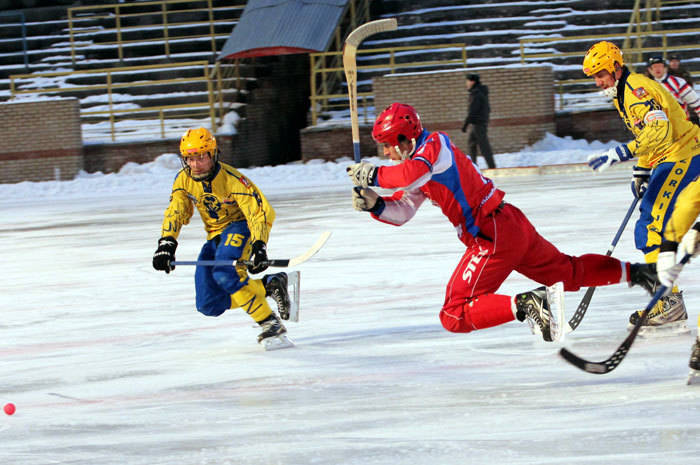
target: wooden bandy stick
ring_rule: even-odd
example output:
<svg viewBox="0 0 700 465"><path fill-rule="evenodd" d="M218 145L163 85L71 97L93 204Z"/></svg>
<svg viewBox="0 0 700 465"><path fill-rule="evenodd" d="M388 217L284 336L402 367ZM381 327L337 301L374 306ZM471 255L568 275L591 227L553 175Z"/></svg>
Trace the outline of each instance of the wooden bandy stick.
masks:
<svg viewBox="0 0 700 465"><path fill-rule="evenodd" d="M381 32L397 30L397 20L394 18L371 21L358 27L349 34L345 42L343 53L343 66L346 77L348 90L351 119L353 150L355 162L360 162L361 158L360 149L360 143L359 126L357 102L357 69L356 56L357 48L362 41L369 36Z"/></svg>

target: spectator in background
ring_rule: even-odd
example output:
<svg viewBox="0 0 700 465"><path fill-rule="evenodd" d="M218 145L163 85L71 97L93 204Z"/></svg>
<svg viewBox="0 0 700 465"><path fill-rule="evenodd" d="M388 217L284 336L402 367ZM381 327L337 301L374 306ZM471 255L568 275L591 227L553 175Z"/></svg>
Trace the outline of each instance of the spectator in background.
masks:
<svg viewBox="0 0 700 465"><path fill-rule="evenodd" d="M475 165L477 160L477 145L481 154L490 169L496 167L491 146L489 142L487 132L490 112L490 108L488 96L488 87L480 83L480 78L478 74L468 74L466 81L466 86L469 91L468 108L468 113L463 125L462 132L467 132L467 149L469 155Z"/></svg>
<svg viewBox="0 0 700 465"><path fill-rule="evenodd" d="M649 58L647 65L647 70L651 78L663 85L676 99L686 113L687 118L696 125L700 125L700 99L692 87L683 78L670 74L665 61L661 56L653 56Z"/></svg>
<svg viewBox="0 0 700 465"><path fill-rule="evenodd" d="M694 84L693 85L692 77L689 71L684 68L681 64L679 55L674 54L669 56L668 71L671 75L680 77L686 81L692 88Z"/></svg>

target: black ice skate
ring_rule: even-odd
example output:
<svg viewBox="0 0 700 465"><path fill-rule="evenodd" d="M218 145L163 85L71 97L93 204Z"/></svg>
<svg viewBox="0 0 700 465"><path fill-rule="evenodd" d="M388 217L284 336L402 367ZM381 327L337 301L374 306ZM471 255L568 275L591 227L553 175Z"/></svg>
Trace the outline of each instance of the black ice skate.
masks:
<svg viewBox="0 0 700 465"><path fill-rule="evenodd" d="M281 335L286 333L286 329L279 319L276 314L272 313L271 315L259 323L263 331L258 335L258 342L260 343L265 339Z"/></svg>
<svg viewBox="0 0 700 465"><path fill-rule="evenodd" d="M281 349L289 347L294 347L294 343L286 336L286 329L276 314L272 313L269 317L259 323L263 331L258 336L258 342L263 344L266 351Z"/></svg>
<svg viewBox="0 0 700 465"><path fill-rule="evenodd" d="M643 287L649 294L653 296L659 284L655 264L630 264L630 287L637 285Z"/></svg>
<svg viewBox="0 0 700 465"><path fill-rule="evenodd" d="M288 277L286 273L282 272L275 274L267 275L262 279L265 284L266 297L271 297L275 300L280 318L284 320L289 320L290 314L290 299L287 287L288 287Z"/></svg>
<svg viewBox="0 0 700 465"><path fill-rule="evenodd" d="M696 370L700 370L700 336L699 336L692 347L691 355L689 363L689 368Z"/></svg>
<svg viewBox="0 0 700 465"><path fill-rule="evenodd" d="M689 364L690 371L687 383L689 385L695 385L700 384L700 335L696 340L691 350L691 354Z"/></svg>
<svg viewBox="0 0 700 465"><path fill-rule="evenodd" d="M526 320L534 335L538 330L545 341L552 341L551 330L551 313L547 297L547 292L545 287L541 287L525 293L517 294L515 298L516 306L516 318L520 321Z"/></svg>

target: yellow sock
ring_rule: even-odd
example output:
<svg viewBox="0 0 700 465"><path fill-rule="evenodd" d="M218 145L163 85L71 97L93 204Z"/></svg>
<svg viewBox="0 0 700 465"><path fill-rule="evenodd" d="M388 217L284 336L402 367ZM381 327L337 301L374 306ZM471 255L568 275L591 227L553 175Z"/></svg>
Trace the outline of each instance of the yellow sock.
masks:
<svg viewBox="0 0 700 465"><path fill-rule="evenodd" d="M272 311L265 298L265 290L261 280L249 280L248 284L238 291L231 295L232 303L243 309L257 322L262 321L271 315Z"/></svg>

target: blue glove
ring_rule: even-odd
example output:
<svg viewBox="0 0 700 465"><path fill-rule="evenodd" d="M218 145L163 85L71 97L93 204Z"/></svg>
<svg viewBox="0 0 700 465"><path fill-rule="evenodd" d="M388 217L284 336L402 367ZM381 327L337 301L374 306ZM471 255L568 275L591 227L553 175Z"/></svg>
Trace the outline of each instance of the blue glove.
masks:
<svg viewBox="0 0 700 465"><path fill-rule="evenodd" d="M588 159L588 163L591 168L596 171L603 171L608 167L616 163L632 159L634 156L625 144L609 149L605 154L591 155Z"/></svg>
<svg viewBox="0 0 700 465"><path fill-rule="evenodd" d="M635 198L641 199L648 187L650 177L651 169L645 168L636 165L633 169L633 176L631 186L632 191Z"/></svg>

